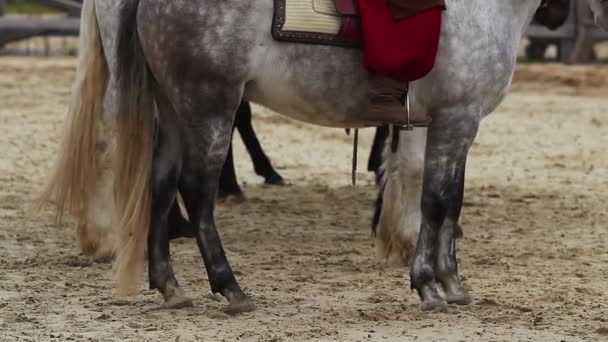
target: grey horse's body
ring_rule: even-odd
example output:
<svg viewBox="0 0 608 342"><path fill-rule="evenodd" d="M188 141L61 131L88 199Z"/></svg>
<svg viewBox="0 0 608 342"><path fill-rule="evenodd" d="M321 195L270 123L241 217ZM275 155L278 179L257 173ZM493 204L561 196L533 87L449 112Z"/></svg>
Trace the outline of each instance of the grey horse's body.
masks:
<svg viewBox="0 0 608 342"><path fill-rule="evenodd" d="M161 121L177 116L184 125L172 130L185 136L183 159L163 159L166 163L151 172L164 174L175 165L187 164L181 171L182 189L197 189L198 207L213 209L213 193L204 190L215 185L218 169L226 155L230 123L241 98L261 104L290 117L318 125L346 128L360 125L357 120L372 108L369 100L370 76L363 67L361 51L331 47L277 42L268 34L272 23L273 0L246 2L231 0L221 2L175 1L170 4L160 0L149 0L131 8L130 20L137 19L136 28L146 62L166 98L168 112L159 114ZM448 302L467 304L471 300L459 281L453 245L459 231L456 227L461 207L465 160L482 118L493 111L508 92L515 64L518 45L524 30L541 0L453 0L444 14L440 48L435 68L428 76L411 85L412 111L430 114L434 121L429 128L402 134L401 151L387 158L385 203L389 203L381 214L377 232L386 256L396 252L402 256L412 247L417 229L421 227L417 250L411 270L412 284L422 298L424 309L445 305L435 286L435 279L439 280L446 291ZM151 280L169 302L176 283L169 268L155 270L151 268ZM245 298L231 273L218 272L214 277L227 279L224 284L216 284L217 289L230 288L241 299ZM198 222L200 239L216 228L210 216ZM163 264L163 242L151 242L150 249L159 251L150 260ZM218 253L215 260L218 269L230 270L223 253ZM208 246L201 246L203 255ZM228 298L236 296L229 291Z"/></svg>
<svg viewBox="0 0 608 342"><path fill-rule="evenodd" d="M118 113L117 198L119 215L118 270L124 283L135 279L146 241L148 250L150 285L162 292L167 306L177 307L190 304L174 276L169 253L167 217L178 189L184 200L208 273L212 291L223 294L230 302L228 309L233 312L251 310L253 306L238 284L225 256L217 231L213 215L219 175L229 146L234 114L242 99L261 104L287 116L314 124L344 128L361 127L361 120L372 107L368 99L370 75L363 68L361 51L334 47L278 42L269 35L274 1L145 0L96 1L96 11L111 73L121 75L117 86L120 106L110 113ZM399 151L385 154L383 189L383 207L377 225L377 245L382 256L404 262L414 256L410 274L412 284L422 299L422 308L429 309L452 303L467 304L471 300L459 280L454 241L462 234L458 224L462 203L466 157L483 117L491 113L508 93L515 65L519 40L541 0L451 0L443 17L440 47L435 67L430 74L410 86L412 111L429 113L433 120L429 128L401 133ZM589 0L599 24L605 23L606 1ZM158 108L156 132L153 123L152 99ZM438 295L436 280L442 285L446 295L445 300ZM116 38L114 28L122 27Z"/></svg>

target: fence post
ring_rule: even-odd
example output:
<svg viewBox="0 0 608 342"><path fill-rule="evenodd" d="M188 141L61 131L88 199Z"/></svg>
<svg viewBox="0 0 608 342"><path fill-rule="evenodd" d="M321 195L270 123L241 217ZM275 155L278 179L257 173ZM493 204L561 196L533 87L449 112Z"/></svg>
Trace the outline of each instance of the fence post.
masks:
<svg viewBox="0 0 608 342"><path fill-rule="evenodd" d="M6 5L6 1L4 0L0 0L0 17L4 16L5 12Z"/></svg>
<svg viewBox="0 0 608 342"><path fill-rule="evenodd" d="M578 3L576 15L577 23L577 34L573 48L570 54L567 58L566 62L571 64L576 63L589 63L595 61L596 59L594 48L594 41L589 24L593 19L593 15L587 4L580 0Z"/></svg>

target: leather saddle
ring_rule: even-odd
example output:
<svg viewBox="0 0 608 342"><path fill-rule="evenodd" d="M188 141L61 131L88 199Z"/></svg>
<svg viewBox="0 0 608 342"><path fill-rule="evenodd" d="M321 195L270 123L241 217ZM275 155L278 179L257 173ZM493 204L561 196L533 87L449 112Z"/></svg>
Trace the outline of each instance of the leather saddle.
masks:
<svg viewBox="0 0 608 342"><path fill-rule="evenodd" d="M361 26L360 22L358 0L334 0L336 11L341 17L341 23L338 35L340 41L349 42L357 46L361 44ZM440 6L445 8L445 0L387 0L393 16L397 20L418 14L428 9Z"/></svg>
<svg viewBox="0 0 608 342"><path fill-rule="evenodd" d="M359 7L359 1L365 0L274 0L274 14L272 28L272 35L276 40L311 44L332 45L354 48L362 48L362 32ZM399 19L418 14L430 8L438 6L445 7L445 0L387 0L394 18Z"/></svg>
<svg viewBox="0 0 608 342"><path fill-rule="evenodd" d="M359 3L366 0L274 0L274 14L271 32L274 38L280 41L339 46L359 49L363 49L363 31ZM391 124L401 127L426 127L431 120L426 113L408 113L404 115L405 107L404 88L408 83L393 80L381 75L373 74L370 84L370 100L371 108L360 116L357 120L362 127L370 127ZM386 0L390 8L391 14L396 20L414 16L434 7L445 7L445 0Z"/></svg>

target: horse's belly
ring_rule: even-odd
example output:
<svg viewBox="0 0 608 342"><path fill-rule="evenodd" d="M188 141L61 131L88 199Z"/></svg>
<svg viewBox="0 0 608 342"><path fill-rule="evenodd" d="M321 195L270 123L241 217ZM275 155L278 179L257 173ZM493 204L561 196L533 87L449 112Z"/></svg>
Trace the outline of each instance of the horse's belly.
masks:
<svg viewBox="0 0 608 342"><path fill-rule="evenodd" d="M266 49L259 51L263 55L262 62L256 65L252 80L246 85L244 98L282 114L301 121L323 126L344 128L361 126L359 122L362 114L369 109L368 88L368 76L357 53L343 49L301 44L277 44L273 42L267 42Z"/></svg>
<svg viewBox="0 0 608 342"><path fill-rule="evenodd" d="M323 126L344 128L351 127L356 119L356 115L343 106L338 99L330 98L319 92L313 100L308 96L303 96L297 92L296 87L292 84L288 82L277 82L277 80L272 80L268 83L263 80L259 80L246 87L245 95L245 99L261 105L279 113L300 121Z"/></svg>

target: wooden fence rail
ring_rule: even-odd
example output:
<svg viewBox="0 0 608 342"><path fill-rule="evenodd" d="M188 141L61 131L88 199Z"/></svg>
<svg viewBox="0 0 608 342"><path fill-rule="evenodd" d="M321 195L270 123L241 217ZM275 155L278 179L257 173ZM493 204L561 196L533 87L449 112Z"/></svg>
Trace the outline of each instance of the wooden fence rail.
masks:
<svg viewBox="0 0 608 342"><path fill-rule="evenodd" d="M79 18L81 5L81 1L71 0L34 0L30 1L59 11L65 13L67 17L59 16L55 18L39 18L27 16L4 16L7 0L0 0L0 47L8 43L39 36L78 36L79 32Z"/></svg>
<svg viewBox="0 0 608 342"><path fill-rule="evenodd" d="M80 17L81 5L82 1L68 0L30 0L31 2L64 12L71 17Z"/></svg>
<svg viewBox="0 0 608 342"><path fill-rule="evenodd" d="M601 31L593 26L591 13L585 0L562 0L570 2L570 16L564 25L556 31L551 31L533 23L529 28L526 34L531 43L527 51L528 57L541 58L547 45L552 44L557 45L559 58L562 62L571 63L591 62L594 58L593 47L595 43L608 40L608 33ZM5 17L5 12L7 0L0 0L0 47L7 43L37 36L77 36L79 32L79 23L77 18L80 14L82 0L30 0L30 1L65 13L68 17L51 18Z"/></svg>
<svg viewBox="0 0 608 342"><path fill-rule="evenodd" d="M586 0L569 0L570 10L570 15L564 25L555 31L551 31L534 23L530 25L526 34L531 43L529 47L527 55L532 58L541 58L548 44L555 44L558 48L558 57L560 61L567 63L582 63L591 62L594 58L593 48L596 43L604 41L608 41L608 33L602 31L594 25L593 17Z"/></svg>

